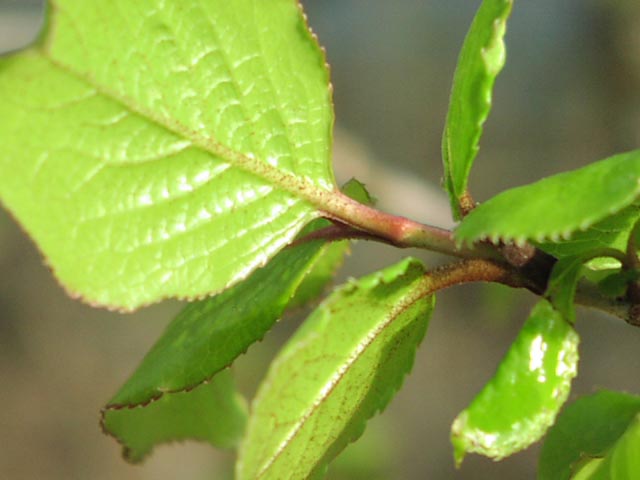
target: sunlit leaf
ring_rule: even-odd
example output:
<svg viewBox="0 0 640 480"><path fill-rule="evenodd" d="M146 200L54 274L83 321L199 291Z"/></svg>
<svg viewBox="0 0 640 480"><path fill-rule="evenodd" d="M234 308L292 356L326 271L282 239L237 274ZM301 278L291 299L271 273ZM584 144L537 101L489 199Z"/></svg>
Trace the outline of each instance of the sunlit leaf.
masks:
<svg viewBox="0 0 640 480"><path fill-rule="evenodd" d="M532 184L505 191L479 206L465 218L454 234L459 241L470 243L482 239L522 242L529 240L538 242L557 241L563 238L569 238L573 233L584 230L633 204L640 194L640 150L617 155L576 170L548 177Z"/></svg>
<svg viewBox="0 0 640 480"><path fill-rule="evenodd" d="M597 457L602 458L620 438L640 413L640 397L619 392L601 391L595 394L580 398L565 409L558 418L555 425L550 429L541 451L538 472L538 480L568 480L581 465L583 460ZM582 478L595 478L589 476L591 470L597 471L599 463L589 466L579 472ZM640 450L640 444L636 444L635 456ZM637 478L635 477L603 477L607 478Z"/></svg>
<svg viewBox="0 0 640 480"><path fill-rule="evenodd" d="M103 420L103 428L123 445L123 454L130 462L138 462L158 444L189 439L209 442L214 446L222 448L231 448L239 442L243 434L247 418L247 405L243 398L235 391L233 381L229 372L225 370L214 377L211 382L202 385L190 391L161 396L147 405L130 408L125 407L108 411Z"/></svg>
<svg viewBox="0 0 640 480"><path fill-rule="evenodd" d="M382 271L343 286L322 303L282 350L274 362L253 404L247 435L243 441L237 468L237 479L295 479L318 478L329 462L349 443L361 435L369 418L386 406L412 365L416 348L425 333L434 303L429 279L419 261L408 259Z"/></svg>
<svg viewBox="0 0 640 480"><path fill-rule="evenodd" d="M307 28L302 12L294 0L255 1L251 0L152 0L118 1L52 0L45 34L35 47L0 60L0 173L0 199L36 241L61 282L73 294L91 303L129 309L167 297L193 298L221 290L247 277L289 243L304 226L319 215L318 207L335 188L330 163L332 111L327 70L323 54Z"/></svg>
<svg viewBox="0 0 640 480"><path fill-rule="evenodd" d="M456 463L460 463L467 453L477 453L499 460L523 449L539 439L552 424L560 408L569 394L571 381L577 373L578 348L578 337L569 322L544 298L537 303L495 374L473 401L455 420L452 427L452 442L454 446Z"/></svg>
<svg viewBox="0 0 640 480"><path fill-rule="evenodd" d="M478 11L467 35L459 57L452 88L450 103L442 144L442 148L445 176L445 186L451 201L454 217L459 219L461 215L459 204L466 191L469 173L479 149L479 143L483 127L491 109L493 85L497 76L504 66L506 54L503 40L506 30L506 23L512 8L513 0L484 0Z"/></svg>

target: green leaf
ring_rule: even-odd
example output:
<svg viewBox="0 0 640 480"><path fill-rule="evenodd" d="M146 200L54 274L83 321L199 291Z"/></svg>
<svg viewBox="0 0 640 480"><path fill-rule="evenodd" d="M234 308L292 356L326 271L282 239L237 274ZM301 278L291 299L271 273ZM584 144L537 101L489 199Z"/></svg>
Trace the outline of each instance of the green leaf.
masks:
<svg viewBox="0 0 640 480"><path fill-rule="evenodd" d="M549 279L545 296L559 313L572 324L575 322L575 308L574 301L577 284L581 277L584 269L584 258L579 257L567 257L559 260L554 266Z"/></svg>
<svg viewBox="0 0 640 480"><path fill-rule="evenodd" d="M253 404L247 434L242 444L237 469L238 480L251 479L296 479L317 478L323 473L328 463L349 443L361 435L369 418L386 406L412 365L416 348L424 336L434 304L431 283L419 261L408 259L396 265L341 287L319 306L278 355L265 379Z"/></svg>
<svg viewBox="0 0 640 480"><path fill-rule="evenodd" d="M498 460L524 449L540 438L554 421L558 411L569 394L571 381L577 372L578 350L578 336L571 326L547 300L543 299L537 303L495 374L473 401L455 420L452 427L452 442L454 446L456 463L459 464L467 453L474 452Z"/></svg>
<svg viewBox="0 0 640 480"><path fill-rule="evenodd" d="M188 304L168 326L161 337L147 354L134 374L107 405L107 409L143 404L168 392L176 392L195 387L229 365L252 344L261 339L280 317L309 270L313 270L314 265L321 260L328 246L324 241L316 240L283 250L266 266L256 271L245 281L212 298Z"/></svg>
<svg viewBox="0 0 640 480"><path fill-rule="evenodd" d="M229 371L225 370L216 375L211 381L190 391L161 396L147 405L130 408L123 407L106 411L102 422L103 429L118 440L123 446L123 455L128 461L138 462L158 444L188 439L206 441L217 447L224 448L234 447L242 437L248 415L247 405L241 395L235 391L233 381Z"/></svg>
<svg viewBox="0 0 640 480"><path fill-rule="evenodd" d="M568 238L575 232L586 229L634 203L640 194L640 149L632 152L617 155L576 170L548 177L532 184L505 191L473 210L463 221L455 233L456 239L461 242L471 243L479 240L488 239L495 243L501 240L506 242L513 241L520 243L529 240L539 242L558 241L562 238Z"/></svg>
<svg viewBox="0 0 640 480"><path fill-rule="evenodd" d="M492 92L495 79L505 64L506 54L503 40L506 30L506 25L514 0L484 0L477 13L463 44L454 78L449 108L442 143L442 148L445 176L445 186L450 198L455 219L461 219L460 201L466 192L469 173L479 149L479 143L484 123L489 115L492 103Z"/></svg>
<svg viewBox="0 0 640 480"><path fill-rule="evenodd" d="M640 445L640 415L636 415L628 429L603 459L592 460L573 478L579 480L634 480L640 477Z"/></svg>
<svg viewBox="0 0 640 480"><path fill-rule="evenodd" d="M640 205L632 205L582 231L574 232L569 239L559 239L555 242L543 242L537 245L546 252L558 258L570 256L587 254L591 252L602 251L609 249L625 252L630 234L634 226L640 219Z"/></svg>
<svg viewBox="0 0 640 480"><path fill-rule="evenodd" d="M160 0L118 1L52 0L45 34L34 48L0 60L0 96L3 100L0 127L0 171L12 173L0 176L0 199L35 240L60 280L72 294L94 304L129 309L167 297L193 298L219 291L245 278L286 246L307 223L321 215L319 208L336 192L330 163L332 112L328 74L323 53L308 29L299 6L295 0L256 1L252 0Z"/></svg>
<svg viewBox="0 0 640 480"><path fill-rule="evenodd" d="M591 395L582 397L567 407L558 418L556 423L549 431L540 454L538 473L539 480L568 480L583 460L603 456L621 437L640 412L640 397L618 392L604 390ZM589 478L586 473L581 471L584 478ZM636 455L640 448L639 444L636 448ZM640 472L634 477L624 477L624 478L636 478ZM606 477L607 478L623 478L623 477Z"/></svg>

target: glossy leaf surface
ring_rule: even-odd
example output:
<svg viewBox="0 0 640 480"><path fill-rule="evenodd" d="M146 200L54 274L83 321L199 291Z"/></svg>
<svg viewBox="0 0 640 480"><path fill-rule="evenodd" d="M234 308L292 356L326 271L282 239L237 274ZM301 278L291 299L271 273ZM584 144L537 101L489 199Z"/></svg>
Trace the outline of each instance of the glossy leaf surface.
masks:
<svg viewBox="0 0 640 480"><path fill-rule="evenodd" d="M601 458L605 456L640 414L640 397L619 392L601 391L595 394L580 398L565 409L558 418L556 423L549 431L541 451L538 472L538 480L569 480L586 458ZM589 472L580 470L583 478L600 478L587 476ZM636 444L635 456L640 450L640 444ZM590 469L597 471L599 465L592 465ZM636 478L634 477L602 477L606 478Z"/></svg>
<svg viewBox="0 0 640 480"><path fill-rule="evenodd" d="M495 374L473 401L455 420L452 427L452 442L454 446L456 463L460 463L468 452L478 453L498 460L525 448L540 438L554 421L558 411L569 394L571 381L577 373L578 348L578 337L572 327L548 301L543 299L537 303Z"/></svg>
<svg viewBox="0 0 640 480"><path fill-rule="evenodd" d="M144 407L126 408L109 411L104 418L103 428L116 438L123 446L123 456L131 462L138 462L158 444L189 439L209 442L214 446L222 448L231 448L239 442L243 434L248 414L246 402L235 390L230 371L224 370L214 377L211 382L201 385L193 390L163 396Z"/></svg>
<svg viewBox="0 0 640 480"><path fill-rule="evenodd" d="M451 201L454 217L458 220L461 216L459 205L460 199L466 192L469 173L479 149L479 143L483 127L491 109L493 85L497 76L504 66L506 54L503 40L506 30L506 25L514 0L484 0L477 13L467 35L460 54L454 78L442 145L442 150L445 174L445 185Z"/></svg>
<svg viewBox="0 0 640 480"><path fill-rule="evenodd" d="M247 435L241 448L237 469L237 479L294 479L319 478L328 464L347 444L360 436L368 419L386 406L412 365L416 348L424 336L434 304L434 296L429 296L430 282L421 264L417 260L408 259L398 264L341 287L319 306L283 349L274 362L254 402Z"/></svg>
<svg viewBox="0 0 640 480"><path fill-rule="evenodd" d="M480 205L465 218L455 233L459 241L469 243L484 239L522 242L528 240L539 242L552 241L570 237L574 232L584 230L633 204L640 194L640 150L614 156L573 171L563 173L546 178L532 184L508 190Z"/></svg>
<svg viewBox="0 0 640 480"><path fill-rule="evenodd" d="M258 2L251 0L166 0L114 1L52 0L46 31L39 44L24 52L0 60L0 95L3 99L0 127L0 171L12 173L0 176L0 199L36 241L61 281L71 293L91 303L129 309L167 297L193 298L221 290L247 277L295 237L305 224L320 215L316 205L335 189L330 163L332 109L324 57L294 0Z"/></svg>

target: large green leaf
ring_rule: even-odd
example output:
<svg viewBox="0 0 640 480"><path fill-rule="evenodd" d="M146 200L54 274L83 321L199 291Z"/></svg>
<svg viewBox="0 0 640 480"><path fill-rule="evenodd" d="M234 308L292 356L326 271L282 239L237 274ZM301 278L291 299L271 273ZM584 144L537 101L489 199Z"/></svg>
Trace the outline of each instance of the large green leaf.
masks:
<svg viewBox="0 0 640 480"><path fill-rule="evenodd" d="M61 282L71 293L96 304L129 309L166 297L193 298L219 291L243 279L291 241L305 224L320 215L317 208L335 189L330 163L332 112L328 75L322 52L309 31L296 0L135 0L51 0L46 31L37 45L27 51L0 60L0 198L38 244Z"/></svg>
<svg viewBox="0 0 640 480"><path fill-rule="evenodd" d="M547 300L543 299L537 303L496 373L472 402L455 420L452 427L452 442L454 446L456 462L460 463L467 453L474 452L498 460L523 449L539 439L552 424L560 408L569 394L571 380L575 377L577 370L578 350L578 336L569 323Z"/></svg>
<svg viewBox="0 0 640 480"><path fill-rule="evenodd" d="M495 80L505 63L506 54L503 40L506 30L506 25L514 0L484 0L478 11L467 35L459 57L452 88L450 103L442 144L442 150L445 174L445 186L449 195L454 215L458 220L461 216L460 200L466 193L469 173L479 149L479 143L484 123L489 115L492 103L492 91Z"/></svg>
<svg viewBox="0 0 640 480"><path fill-rule="evenodd" d="M586 229L634 203L640 194L640 149L632 152L617 155L576 170L555 175L531 184L505 191L473 210L463 221L454 234L459 241L470 243L481 239L523 242L529 240L540 242L553 241L569 237L575 232Z"/></svg>
<svg viewBox="0 0 640 480"><path fill-rule="evenodd" d="M327 465L347 444L360 436L368 419L386 406L412 365L416 348L424 336L434 303L429 279L419 261L408 259L380 272L349 283L336 291L317 309L282 350L273 364L254 402L247 433L242 445L237 468L238 479L275 479L279 480L315 478L323 472Z"/></svg>
<svg viewBox="0 0 640 480"><path fill-rule="evenodd" d="M118 439L123 446L123 453L126 459L133 462L139 462L157 444L188 439L206 441L217 447L228 448L235 446L242 437L247 419L247 405L243 398L235 391L233 381L229 371L225 370L214 377L211 381L188 392L182 392L163 396L146 405L133 408L123 407L109 411L102 421L103 429Z"/></svg>
<svg viewBox="0 0 640 480"><path fill-rule="evenodd" d="M543 445L540 456L538 474L539 480L568 480L583 460L595 457L603 457L606 453L619 439L638 415L640 415L640 397L614 391L601 391L595 394L581 398L567 407L558 418L556 423L550 430ZM635 456L640 450L640 445L636 445ZM636 472L636 477L627 477L632 478L640 477L640 472Z"/></svg>

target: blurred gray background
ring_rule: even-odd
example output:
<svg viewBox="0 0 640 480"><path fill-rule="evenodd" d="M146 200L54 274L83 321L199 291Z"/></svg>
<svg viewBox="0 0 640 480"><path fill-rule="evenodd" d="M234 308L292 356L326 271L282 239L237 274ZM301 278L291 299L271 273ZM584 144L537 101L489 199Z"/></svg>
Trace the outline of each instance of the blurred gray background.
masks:
<svg viewBox="0 0 640 480"><path fill-rule="evenodd" d="M98 429L98 411L130 373L181 305L171 301L127 316L95 310L68 299L49 274L32 243L4 211L0 212L0 469L2 479L228 479L233 455L193 443L159 447L143 466L130 466L120 459L118 446ZM484 200L504 189L603 158L614 153L640 147L640 4L635 0L517 0L507 34L508 63L497 82L493 112L487 124L470 186L477 200ZM336 168L341 179L356 173L380 199L382 208L442 225L450 224L446 200L441 191L440 139L456 57L479 0L305 0L309 21L327 51L332 70L337 117ZM329 479L534 479L538 445L499 464L474 456L468 457L459 471L454 469L448 437L451 421L490 377L535 299L531 295L494 286L465 286L439 295L439 304L411 375L385 414L374 419L361 443L349 448L329 474ZM637 373L640 369L640 332L612 318L581 310L577 327L582 337L582 360L571 398L601 387L640 392ZM41 1L0 0L0 53L26 45L36 35L41 19ZM270 358L301 319L288 318L238 362L236 372L242 389L251 395ZM377 245L358 243L339 278L367 273L408 253ZM429 264L437 265L443 258L423 256Z"/></svg>

